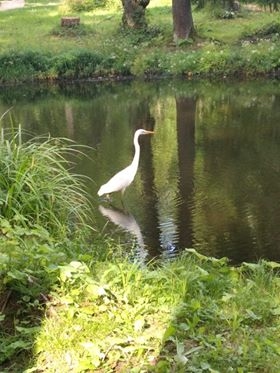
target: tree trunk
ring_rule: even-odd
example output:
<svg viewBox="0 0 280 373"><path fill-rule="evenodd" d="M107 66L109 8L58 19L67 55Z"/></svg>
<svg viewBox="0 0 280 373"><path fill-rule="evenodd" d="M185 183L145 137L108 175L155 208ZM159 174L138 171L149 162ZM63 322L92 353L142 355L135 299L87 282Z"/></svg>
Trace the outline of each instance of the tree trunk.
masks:
<svg viewBox="0 0 280 373"><path fill-rule="evenodd" d="M124 27L127 28L134 29L145 28L147 25L145 17L145 9L149 3L151 1L149 0L122 0L123 9L123 13L122 22Z"/></svg>
<svg viewBox="0 0 280 373"><path fill-rule="evenodd" d="M194 27L192 15L191 4L191 0L172 0L173 25L173 35L175 43L177 44L179 40L187 40L194 32Z"/></svg>

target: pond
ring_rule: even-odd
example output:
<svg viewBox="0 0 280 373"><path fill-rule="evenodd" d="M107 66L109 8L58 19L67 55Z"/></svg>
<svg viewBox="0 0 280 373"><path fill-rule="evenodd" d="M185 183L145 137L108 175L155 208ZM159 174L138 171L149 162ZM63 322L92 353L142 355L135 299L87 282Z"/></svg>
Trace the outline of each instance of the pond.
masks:
<svg viewBox="0 0 280 373"><path fill-rule="evenodd" d="M0 88L0 116L10 107L9 113L2 120L2 127L20 126L35 135L50 134L51 136L66 137L92 148L85 150L88 157L80 158L74 170L90 177L92 181L88 186L93 203L94 227L143 262L155 257L170 258L185 248L194 248L203 254L218 257L226 256L235 264L245 261L255 261L261 258L280 261L280 87L278 81L228 82L212 83L208 81L174 81L134 82L116 83L86 83L63 85L26 85ZM154 135L140 137L141 154L138 172L133 183L124 194L123 203L119 194L112 195L110 203L97 196L97 191L110 177L130 163L134 155L133 134L139 128L154 130Z"/></svg>

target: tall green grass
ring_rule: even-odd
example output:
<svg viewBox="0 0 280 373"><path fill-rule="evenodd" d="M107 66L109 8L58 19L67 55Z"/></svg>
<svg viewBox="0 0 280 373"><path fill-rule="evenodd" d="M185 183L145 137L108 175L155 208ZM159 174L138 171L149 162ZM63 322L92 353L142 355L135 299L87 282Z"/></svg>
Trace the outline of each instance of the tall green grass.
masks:
<svg viewBox="0 0 280 373"><path fill-rule="evenodd" d="M85 192L82 177L69 172L69 164L70 156L80 154L79 148L75 147L69 140L64 139L36 137L25 141L20 127L17 131L1 131L0 144L0 214L2 219L13 220L30 227L36 224L44 227L53 234L67 234L76 230L80 224L85 224L90 215L90 205Z"/></svg>

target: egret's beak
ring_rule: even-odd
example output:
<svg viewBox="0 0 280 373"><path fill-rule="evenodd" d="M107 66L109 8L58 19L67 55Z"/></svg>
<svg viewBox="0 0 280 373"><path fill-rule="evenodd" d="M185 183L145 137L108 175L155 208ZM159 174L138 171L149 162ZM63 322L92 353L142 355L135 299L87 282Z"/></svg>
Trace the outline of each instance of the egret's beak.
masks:
<svg viewBox="0 0 280 373"><path fill-rule="evenodd" d="M154 131L150 131L146 130L146 134L154 134Z"/></svg>

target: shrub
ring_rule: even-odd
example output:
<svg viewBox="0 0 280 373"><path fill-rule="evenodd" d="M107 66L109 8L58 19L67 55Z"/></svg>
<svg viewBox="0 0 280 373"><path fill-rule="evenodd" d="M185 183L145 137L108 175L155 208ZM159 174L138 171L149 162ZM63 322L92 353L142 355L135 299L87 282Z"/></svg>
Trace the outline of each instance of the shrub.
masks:
<svg viewBox="0 0 280 373"><path fill-rule="evenodd" d="M132 74L137 75L148 75L146 76L153 75L163 75L161 74L167 73L168 69L167 67L168 67L167 59L166 55L160 53L156 51L156 52L150 54L142 55L142 54L137 56L134 61L133 65L131 69Z"/></svg>
<svg viewBox="0 0 280 373"><path fill-rule="evenodd" d="M201 56L199 63L201 72L210 73L224 73L227 71L227 67L228 63L227 62L230 54L229 50L219 48L219 49L214 48L209 50Z"/></svg>
<svg viewBox="0 0 280 373"><path fill-rule="evenodd" d="M189 52L183 51L177 51L176 53L172 53L170 56L170 62L169 67L171 75L172 74L180 75L181 74L191 75L198 72L197 70L198 66L197 62L200 58L200 54L201 53L197 52L196 53L188 51Z"/></svg>
<svg viewBox="0 0 280 373"><path fill-rule="evenodd" d="M94 75L97 66L102 62L103 58L98 54L92 52L84 51L77 52L70 52L67 54L61 55L53 59L53 66L54 74L59 78L69 78L74 79L88 77Z"/></svg>
<svg viewBox="0 0 280 373"><path fill-rule="evenodd" d="M49 67L49 61L48 57L37 52L32 51L18 52L11 51L11 52L4 54L0 57L0 81L12 80L13 81L31 79L35 79L46 73Z"/></svg>

